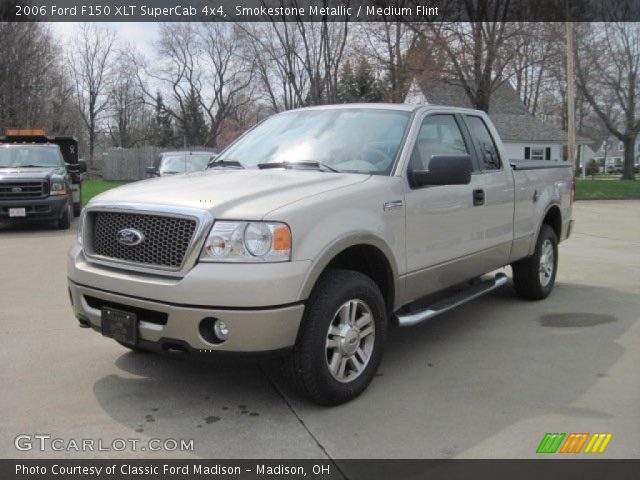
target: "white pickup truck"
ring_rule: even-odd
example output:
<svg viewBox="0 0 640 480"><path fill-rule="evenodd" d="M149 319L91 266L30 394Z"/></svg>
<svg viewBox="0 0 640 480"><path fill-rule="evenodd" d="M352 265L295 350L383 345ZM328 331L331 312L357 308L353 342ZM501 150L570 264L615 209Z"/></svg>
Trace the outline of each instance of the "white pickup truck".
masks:
<svg viewBox="0 0 640 480"><path fill-rule="evenodd" d="M198 353L283 354L292 380L302 394L322 405L338 404L356 397L369 385L380 363L389 323L405 326L417 324L508 282L505 274L483 275L510 264L515 290L520 297L537 300L547 297L554 285L558 262L558 243L569 237L572 226L573 177L569 163L507 160L501 140L486 114L479 111L447 107L374 104L313 107L278 114L256 126L210 162L207 171L146 180L111 190L93 199L83 211L77 239L68 255L68 286L74 312L81 326L92 328L134 350Z"/></svg>

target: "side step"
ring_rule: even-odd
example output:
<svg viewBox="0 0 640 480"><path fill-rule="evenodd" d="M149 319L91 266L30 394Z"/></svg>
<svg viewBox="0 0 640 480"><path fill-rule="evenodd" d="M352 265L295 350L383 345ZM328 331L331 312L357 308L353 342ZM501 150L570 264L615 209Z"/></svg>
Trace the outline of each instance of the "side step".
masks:
<svg viewBox="0 0 640 480"><path fill-rule="evenodd" d="M483 281L462 292L455 294L436 303L431 305L425 309L419 311L396 315L395 320L399 326L412 326L432 318L490 292L495 289L507 283L508 277L503 273L499 273L492 279Z"/></svg>

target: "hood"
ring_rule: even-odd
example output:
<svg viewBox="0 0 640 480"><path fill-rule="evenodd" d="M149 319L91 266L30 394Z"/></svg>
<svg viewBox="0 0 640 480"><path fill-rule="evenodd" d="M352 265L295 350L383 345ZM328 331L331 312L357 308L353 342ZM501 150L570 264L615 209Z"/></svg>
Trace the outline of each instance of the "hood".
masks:
<svg viewBox="0 0 640 480"><path fill-rule="evenodd" d="M271 211L310 196L366 181L371 176L362 174L335 173L305 170L213 169L207 171L153 178L130 184L110 190L94 198L91 202L127 202L143 204L179 206L207 210L217 218L258 220Z"/></svg>
<svg viewBox="0 0 640 480"><path fill-rule="evenodd" d="M0 168L0 180L21 179L49 179L54 174L64 175L65 173L64 169L60 168Z"/></svg>

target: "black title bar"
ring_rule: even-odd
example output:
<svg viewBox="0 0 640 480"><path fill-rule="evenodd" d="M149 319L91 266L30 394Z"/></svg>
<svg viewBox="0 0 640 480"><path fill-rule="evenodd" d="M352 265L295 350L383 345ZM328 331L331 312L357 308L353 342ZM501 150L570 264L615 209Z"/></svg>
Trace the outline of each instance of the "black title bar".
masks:
<svg viewBox="0 0 640 480"><path fill-rule="evenodd" d="M0 479L5 480L19 479L28 480L68 480L91 479L111 480L120 479L149 479L166 480L228 478L239 480L253 480L269 478L286 478L294 480L329 480L340 479L359 480L418 479L441 480L483 479L500 480L505 479L531 480L576 479L585 480L596 479L635 480L640 469L640 460L564 459L545 459L534 460L300 460L94 460L18 460L0 460Z"/></svg>
<svg viewBox="0 0 640 480"><path fill-rule="evenodd" d="M0 0L0 17L3 21L48 22L208 22L212 21L235 22L279 21L349 21L366 22L401 21L424 22L463 21L518 21L543 22L640 21L640 2L636 0L105 0L94 2L79 0Z"/></svg>

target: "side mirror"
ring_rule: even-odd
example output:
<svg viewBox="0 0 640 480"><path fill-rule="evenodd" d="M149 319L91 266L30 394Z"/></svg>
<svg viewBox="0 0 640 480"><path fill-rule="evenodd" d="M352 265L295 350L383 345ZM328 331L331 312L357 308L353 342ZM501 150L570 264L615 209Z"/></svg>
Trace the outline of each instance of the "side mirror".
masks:
<svg viewBox="0 0 640 480"><path fill-rule="evenodd" d="M87 169L86 164L84 160L79 160L79 162L77 163L65 163L66 170L70 173L85 173Z"/></svg>
<svg viewBox="0 0 640 480"><path fill-rule="evenodd" d="M414 188L428 186L453 185L462 185L469 184L471 180L471 174L473 169L470 156L468 155L451 156L447 155L437 155L432 157L429 163L429 170L425 171L421 170L413 171L409 171L409 177L410 185Z"/></svg>
<svg viewBox="0 0 640 480"><path fill-rule="evenodd" d="M158 170L156 166L147 166L145 170L147 174L154 176L158 175Z"/></svg>

